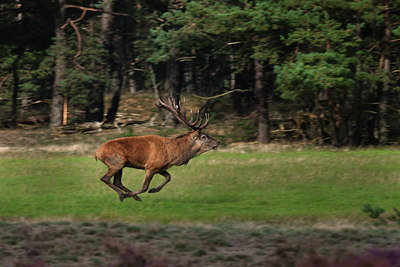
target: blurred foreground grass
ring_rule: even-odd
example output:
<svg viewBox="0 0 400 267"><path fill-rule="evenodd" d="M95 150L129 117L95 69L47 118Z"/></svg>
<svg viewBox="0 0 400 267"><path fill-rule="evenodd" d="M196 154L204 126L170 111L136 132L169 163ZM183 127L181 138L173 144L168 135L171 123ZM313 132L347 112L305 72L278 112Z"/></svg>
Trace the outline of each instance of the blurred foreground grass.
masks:
<svg viewBox="0 0 400 267"><path fill-rule="evenodd" d="M368 203L388 209L400 204L400 150L367 149L352 151L312 151L269 153L251 152L247 153L217 152L206 154L192 160L187 166L175 167L170 170L172 181L158 194L141 194L143 203L128 198L121 204L116 193L98 179L107 171L104 165L87 156L73 156L60 153L0 155L0 216L5 219L18 219L22 217L35 220L64 219L122 221L134 223L143 223L153 221L164 223L171 222L220 222L229 220L266 222L271 221L302 220L306 221L335 219L358 220L366 217L361 211L363 205ZM124 168L123 183L132 190L138 189L142 183L144 171ZM162 182L163 176L157 175L150 186L155 186Z"/></svg>

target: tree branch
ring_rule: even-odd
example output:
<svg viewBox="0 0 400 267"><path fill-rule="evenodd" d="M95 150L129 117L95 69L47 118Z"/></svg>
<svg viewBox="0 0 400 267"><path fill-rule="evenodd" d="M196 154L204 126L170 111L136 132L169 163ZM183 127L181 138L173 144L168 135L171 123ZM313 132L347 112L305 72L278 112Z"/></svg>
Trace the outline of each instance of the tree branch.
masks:
<svg viewBox="0 0 400 267"><path fill-rule="evenodd" d="M157 84L156 81L156 79L154 71L152 65L149 65L149 70L151 78L152 83L155 96L156 100L157 98L157 104L158 102L159 96L159 92L158 87L160 83Z"/></svg>
<svg viewBox="0 0 400 267"><path fill-rule="evenodd" d="M0 84L0 89L2 87L5 82L10 76L12 74L7 74L6 76L1 79Z"/></svg>
<svg viewBox="0 0 400 267"><path fill-rule="evenodd" d="M192 94L193 96L201 99L208 100L218 98L234 92L246 92L250 90L246 89L234 89L218 95L209 97L205 97L194 94Z"/></svg>
<svg viewBox="0 0 400 267"><path fill-rule="evenodd" d="M100 9L89 8L81 6L75 5L66 5L65 8L73 8L77 9L82 10L80 17L74 20L70 18L68 18L66 22L62 27L61 25L61 29L65 29L69 24L73 28L77 36L78 45L77 43L78 50L76 54L74 56L73 61L77 67L78 68L83 69L84 67L80 65L77 61L77 58L81 55L82 51L82 38L79 29L75 24L83 19L88 11L94 12L98 12L110 14L118 16L129 16L128 14L113 12Z"/></svg>
<svg viewBox="0 0 400 267"><path fill-rule="evenodd" d="M221 51L227 47L233 45L241 44L241 42L239 41L233 41L235 42L230 42L223 45L222 47L215 51L207 55L206 56L206 63L204 67L199 70L202 71L206 69L208 67L209 63L209 59L212 55L220 53L220 51Z"/></svg>
<svg viewBox="0 0 400 267"><path fill-rule="evenodd" d="M82 10L86 12L86 11L99 12L110 14L118 16L129 16L129 14L124 13L120 13L108 11L100 9L97 9L91 8L75 5L66 5L65 8L73 8Z"/></svg>
<svg viewBox="0 0 400 267"><path fill-rule="evenodd" d="M74 56L73 61L77 67L83 69L84 67L80 65L77 61L77 58L81 55L82 49L82 38L79 29L74 23L83 19L86 13L86 11L84 10L79 18L75 20L70 20L72 19L68 18L66 23L62 26L61 25L61 29L65 29L68 24L73 28L77 36L78 42L77 47L78 45L78 50L76 54Z"/></svg>

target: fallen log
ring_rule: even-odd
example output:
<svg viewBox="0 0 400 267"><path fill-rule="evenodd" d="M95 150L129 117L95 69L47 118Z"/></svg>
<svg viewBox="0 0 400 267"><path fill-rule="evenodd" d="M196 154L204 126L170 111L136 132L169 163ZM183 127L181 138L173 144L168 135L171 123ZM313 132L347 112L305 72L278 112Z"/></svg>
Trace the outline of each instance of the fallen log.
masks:
<svg viewBox="0 0 400 267"><path fill-rule="evenodd" d="M139 124L143 124L151 121L151 117L140 118L129 116L121 116L114 121L114 123L108 123L104 120L101 122L97 121L91 122L80 123L69 125L62 125L55 130L61 134L87 133L97 133L101 132L105 129L117 129L121 132L121 128L125 127L129 125Z"/></svg>

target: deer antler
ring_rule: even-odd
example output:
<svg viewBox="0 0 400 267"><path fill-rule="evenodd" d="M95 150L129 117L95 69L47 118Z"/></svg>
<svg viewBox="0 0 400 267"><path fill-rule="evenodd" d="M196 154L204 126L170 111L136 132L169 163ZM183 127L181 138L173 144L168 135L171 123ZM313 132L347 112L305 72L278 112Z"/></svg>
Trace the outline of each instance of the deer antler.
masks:
<svg viewBox="0 0 400 267"><path fill-rule="evenodd" d="M199 115L199 110L197 113L196 119L197 120L193 121L193 114L191 109L190 114L190 119L191 120L187 121L186 116L185 99L182 104L180 101L179 104L180 108L179 109L175 101L172 97L170 93L168 95L168 104L162 101L160 97L158 99L159 102L162 107L169 111L175 116L177 120L190 129L194 131L204 129L209 123L209 118L210 118L208 113L205 113L205 116L206 120L202 125L202 119Z"/></svg>

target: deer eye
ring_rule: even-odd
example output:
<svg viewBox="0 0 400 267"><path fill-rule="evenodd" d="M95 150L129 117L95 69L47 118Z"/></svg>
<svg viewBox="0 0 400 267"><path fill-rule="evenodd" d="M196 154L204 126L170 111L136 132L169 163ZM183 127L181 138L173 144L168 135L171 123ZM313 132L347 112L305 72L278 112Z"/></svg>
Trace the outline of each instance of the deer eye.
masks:
<svg viewBox="0 0 400 267"><path fill-rule="evenodd" d="M200 137L202 141L203 141L207 140L207 136L204 134L202 135L200 136L202 137Z"/></svg>

